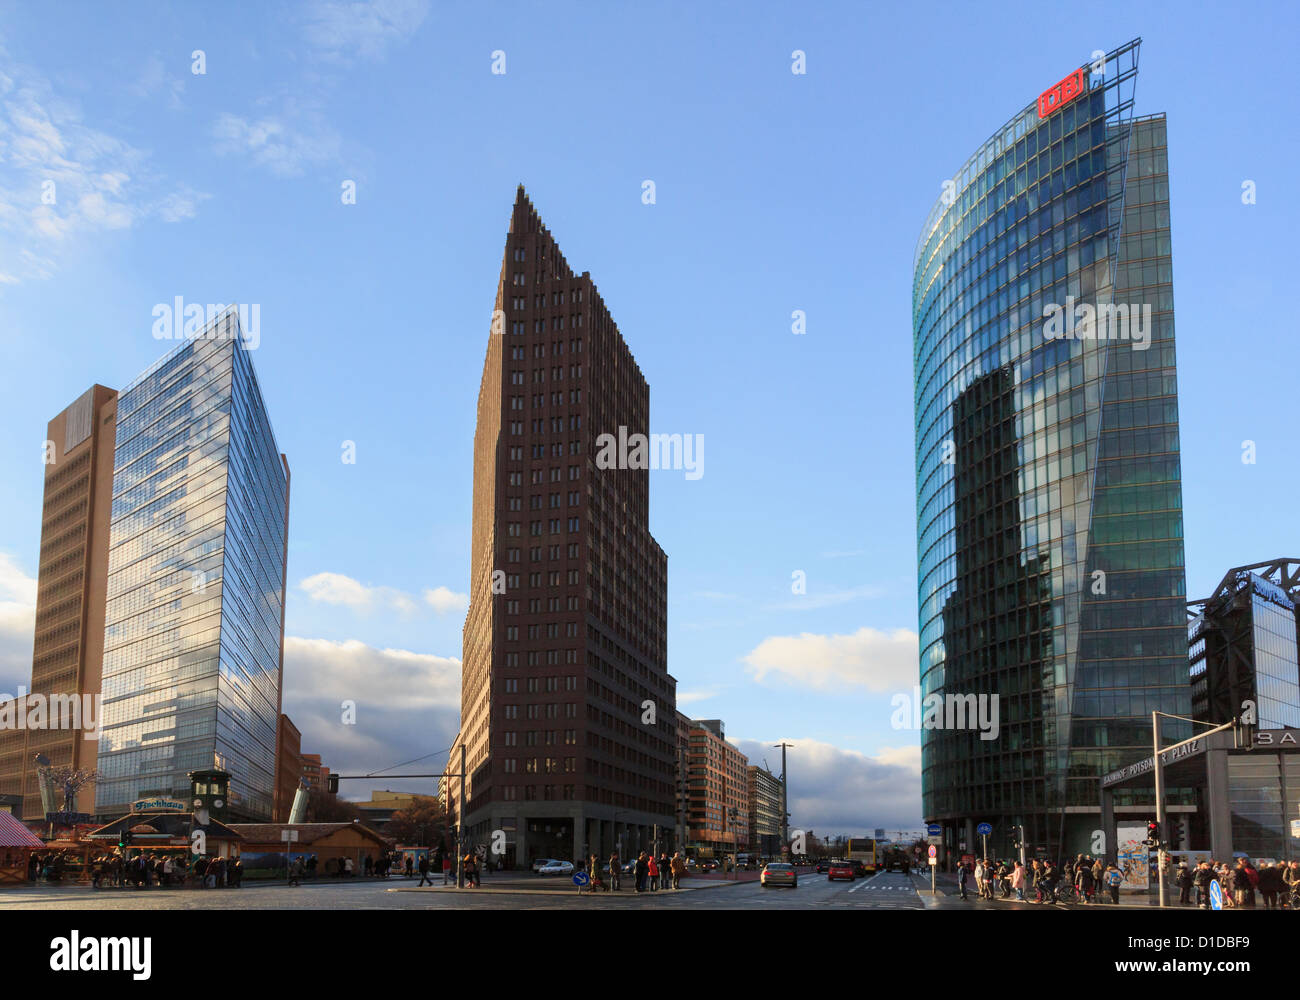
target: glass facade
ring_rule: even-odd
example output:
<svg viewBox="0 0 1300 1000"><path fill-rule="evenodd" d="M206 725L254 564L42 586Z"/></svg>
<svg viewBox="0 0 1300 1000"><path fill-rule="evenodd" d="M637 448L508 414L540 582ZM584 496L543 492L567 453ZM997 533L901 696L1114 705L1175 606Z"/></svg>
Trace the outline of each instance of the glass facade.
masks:
<svg viewBox="0 0 1300 1000"><path fill-rule="evenodd" d="M923 694L986 696L999 704L1000 733L987 741L977 731L936 728L922 731L924 818L945 824L949 846L976 846L975 824L989 821L1001 837L1021 823L1030 849L1089 851L1099 812L1098 776L1150 753L1152 709L1187 715L1185 593L1165 122L1163 116L1132 117L1138 43L1133 41L1080 71L1081 93L1042 116L1035 100L970 157L933 209L916 247L913 287L920 661ZM1165 723L1167 740L1191 735L1186 723Z"/></svg>
<svg viewBox="0 0 1300 1000"><path fill-rule="evenodd" d="M277 724L280 706L288 486L287 466L277 448L235 311L216 319L202 335L175 348L119 394L103 678L104 718L100 739L96 810L101 816L128 811L131 802L149 793L189 796L189 771L217 767L231 772L229 812L235 819L270 820L273 805Z"/></svg>
<svg viewBox="0 0 1300 1000"><path fill-rule="evenodd" d="M1297 647L1296 603L1288 591L1263 575L1248 569L1230 571L1212 598L1198 604L1200 611L1188 624L1189 664L1193 717L1216 725L1237 717L1245 700L1255 701L1257 729L1300 728L1300 651Z"/></svg>
<svg viewBox="0 0 1300 1000"><path fill-rule="evenodd" d="M1295 754L1269 754L1257 753L1228 756L1229 800L1232 848L1255 859L1300 860L1300 838L1292 835L1290 820L1296 816L1300 798L1300 757Z"/></svg>

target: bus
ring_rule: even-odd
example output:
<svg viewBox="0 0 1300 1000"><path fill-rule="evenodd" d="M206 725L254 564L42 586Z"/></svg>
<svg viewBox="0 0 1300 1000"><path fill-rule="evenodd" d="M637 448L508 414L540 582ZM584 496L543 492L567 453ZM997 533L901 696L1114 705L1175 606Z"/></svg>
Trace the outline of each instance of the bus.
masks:
<svg viewBox="0 0 1300 1000"><path fill-rule="evenodd" d="M868 874L873 874L881 868L882 860L877 849L877 842L872 839L849 839L846 860L860 862Z"/></svg>

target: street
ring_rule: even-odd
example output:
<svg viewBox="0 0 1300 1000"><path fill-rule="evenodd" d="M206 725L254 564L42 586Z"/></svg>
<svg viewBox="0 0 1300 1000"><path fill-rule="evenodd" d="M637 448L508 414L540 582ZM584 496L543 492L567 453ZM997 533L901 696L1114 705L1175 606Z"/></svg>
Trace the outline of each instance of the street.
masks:
<svg viewBox="0 0 1300 1000"><path fill-rule="evenodd" d="M555 881L526 876L489 877L481 889L415 888L415 880L361 881L353 883L307 883L300 887L254 886L237 890L166 890L105 889L40 885L0 891L0 910L57 910L332 909L402 910L407 909L799 909L924 909L926 904L917 890L929 891L929 881L898 873L884 873L864 880L829 882L825 874L800 873L798 888L762 888L757 880L734 882L723 879L687 878L688 888L655 892L584 895Z"/></svg>

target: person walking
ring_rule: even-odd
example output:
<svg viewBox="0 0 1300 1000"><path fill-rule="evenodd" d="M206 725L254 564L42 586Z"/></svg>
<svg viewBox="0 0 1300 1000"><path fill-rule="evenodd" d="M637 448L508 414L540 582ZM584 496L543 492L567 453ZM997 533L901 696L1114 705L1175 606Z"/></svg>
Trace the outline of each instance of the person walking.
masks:
<svg viewBox="0 0 1300 1000"><path fill-rule="evenodd" d="M1017 897L1019 901L1025 901L1025 894L1024 890L1025 886L1026 872L1024 866L1018 861L1016 861L1010 879L1010 884L1016 893Z"/></svg>
<svg viewBox="0 0 1300 1000"><path fill-rule="evenodd" d="M1190 895L1194 882L1193 875L1186 862L1180 860L1174 878L1175 885L1179 888L1179 905L1187 905L1191 903Z"/></svg>
<svg viewBox="0 0 1300 1000"><path fill-rule="evenodd" d="M621 891L621 869L619 856L616 850L609 858L610 876L611 891Z"/></svg>
<svg viewBox="0 0 1300 1000"><path fill-rule="evenodd" d="M1105 882L1109 889L1112 903L1119 904L1119 897L1120 887L1123 881L1123 875L1114 864L1110 864L1107 868L1105 874Z"/></svg>
<svg viewBox="0 0 1300 1000"><path fill-rule="evenodd" d="M983 858L976 860L973 872L973 876L976 884L977 894L980 898L984 898L985 894L984 887L985 871Z"/></svg>
<svg viewBox="0 0 1300 1000"><path fill-rule="evenodd" d="M429 875L429 861L427 855L422 855L419 862L419 866L420 880L416 888L423 887L427 880L431 888L434 884Z"/></svg>
<svg viewBox="0 0 1300 1000"><path fill-rule="evenodd" d="M451 856L448 854L443 856L441 862L444 880L444 885L449 884L453 879L453 868Z"/></svg>
<svg viewBox="0 0 1300 1000"><path fill-rule="evenodd" d="M294 858L290 867L288 885L298 887L301 885L301 879L305 870L305 866L302 857L299 856Z"/></svg>
<svg viewBox="0 0 1300 1000"><path fill-rule="evenodd" d="M1214 872L1205 860L1199 862L1193 877L1193 883L1197 892L1197 899L1196 904L1199 908L1208 909L1209 905L1210 884L1214 879Z"/></svg>
<svg viewBox="0 0 1300 1000"><path fill-rule="evenodd" d="M958 883L960 898L964 901L968 901L967 889L969 877L969 868L964 864L960 864L958 868Z"/></svg>
<svg viewBox="0 0 1300 1000"><path fill-rule="evenodd" d="M1285 889L1285 884L1282 879L1281 869L1272 864L1263 864L1258 871L1258 880L1257 887L1263 899L1265 909L1272 909L1277 908L1278 894Z"/></svg>
<svg viewBox="0 0 1300 1000"><path fill-rule="evenodd" d="M1087 904L1091 902L1094 887L1091 864L1081 863L1076 866L1076 888L1080 902Z"/></svg>

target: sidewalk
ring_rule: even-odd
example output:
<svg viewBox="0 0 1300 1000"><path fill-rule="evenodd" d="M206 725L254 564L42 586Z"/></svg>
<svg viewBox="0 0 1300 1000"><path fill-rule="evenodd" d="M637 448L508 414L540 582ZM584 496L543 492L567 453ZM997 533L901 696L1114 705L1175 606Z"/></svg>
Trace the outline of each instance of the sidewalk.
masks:
<svg viewBox="0 0 1300 1000"><path fill-rule="evenodd" d="M1158 896L1154 893L1149 896L1121 892L1119 904L1112 903L1107 892L1103 902L1099 893L1092 903L1071 903L1059 902L1052 904L1035 902L1034 890L1025 888L1026 899L1022 903L1014 894L1004 899L998 893L993 900L982 899L978 894L973 875L968 882L968 901L962 903L956 875L948 873L938 873L936 879L939 896L931 898L928 878L916 887L927 907L948 909L966 905L984 909L991 908L1028 908L1070 910L1147 910L1160 907ZM1199 908L1194 904L1180 905L1178 889L1167 890L1167 910L1195 911Z"/></svg>

